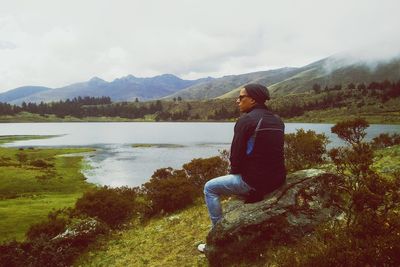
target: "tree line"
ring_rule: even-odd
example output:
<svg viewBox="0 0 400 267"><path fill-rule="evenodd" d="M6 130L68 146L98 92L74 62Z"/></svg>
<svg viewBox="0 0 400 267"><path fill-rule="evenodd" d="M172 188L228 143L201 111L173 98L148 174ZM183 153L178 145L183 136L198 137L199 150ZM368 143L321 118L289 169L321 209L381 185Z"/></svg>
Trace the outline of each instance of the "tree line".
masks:
<svg viewBox="0 0 400 267"><path fill-rule="evenodd" d="M21 112L27 112L44 116L52 114L60 118L70 116L78 118L89 117L117 117L131 119L143 119L149 115L156 121L194 121L199 120L204 121L211 120L215 121L226 120L233 120L239 117L239 112L236 106L231 99L221 100L218 103L213 100L203 101L183 101L180 97L171 101L158 101L139 102L137 99L133 102L121 102L113 103L109 97L90 97L86 96L49 103L27 103L23 102L20 106L0 102L0 115L15 115ZM322 89L322 87L319 83L314 84L311 90L311 96L297 97L290 100L290 97L279 97L273 100L268 104L269 108L279 115L284 118L290 118L303 115L306 111L321 110L329 108L338 108L346 105L345 100L356 95L360 96L371 97L378 99L383 103L389 100L400 96L400 80L396 82L390 82L386 80L382 82L358 83L360 84L350 83L346 86L336 85Z"/></svg>

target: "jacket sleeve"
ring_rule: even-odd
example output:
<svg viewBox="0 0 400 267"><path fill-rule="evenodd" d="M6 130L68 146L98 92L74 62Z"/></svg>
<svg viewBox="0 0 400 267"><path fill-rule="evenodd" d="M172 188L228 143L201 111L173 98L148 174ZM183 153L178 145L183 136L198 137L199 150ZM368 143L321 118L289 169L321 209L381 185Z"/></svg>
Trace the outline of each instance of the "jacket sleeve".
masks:
<svg viewBox="0 0 400 267"><path fill-rule="evenodd" d="M230 174L241 174L241 165L245 159L246 155L247 142L252 134L252 130L250 118L244 116L239 119L234 128L234 135L233 140L231 145L230 156Z"/></svg>

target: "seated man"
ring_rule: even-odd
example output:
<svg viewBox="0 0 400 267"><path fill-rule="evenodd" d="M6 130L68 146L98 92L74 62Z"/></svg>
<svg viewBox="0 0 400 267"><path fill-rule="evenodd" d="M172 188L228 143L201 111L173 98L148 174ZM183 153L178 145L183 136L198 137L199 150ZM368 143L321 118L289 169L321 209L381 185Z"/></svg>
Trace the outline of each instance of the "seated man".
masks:
<svg viewBox="0 0 400 267"><path fill-rule="evenodd" d="M205 200L209 213L210 218L213 226L222 218L222 211L220 200L220 195L236 195L245 196L247 203L256 202L262 200L264 195L273 191L280 187L285 182L286 174L284 162L284 125L282 121L279 117L268 110L264 103L270 98L267 88L258 84L247 84L240 90L240 94L236 101L241 112L244 113L238 120L234 128L234 137L231 145L230 158L230 174L212 179L205 184L204 188ZM198 247L199 251L204 252L205 244L200 244Z"/></svg>

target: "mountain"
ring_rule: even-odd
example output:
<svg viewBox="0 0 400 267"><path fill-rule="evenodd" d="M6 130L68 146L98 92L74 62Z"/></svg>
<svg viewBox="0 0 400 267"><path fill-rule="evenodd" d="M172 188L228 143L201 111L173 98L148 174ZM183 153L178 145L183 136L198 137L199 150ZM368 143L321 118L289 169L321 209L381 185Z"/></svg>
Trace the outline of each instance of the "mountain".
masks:
<svg viewBox="0 0 400 267"><path fill-rule="evenodd" d="M294 75L298 72L298 68L282 68L273 70L256 72L238 75L232 75L226 76L219 78L210 80L210 81L197 84L177 92L165 98L171 98L180 96L184 99L205 99L216 98L230 92L234 89L238 89L243 85L249 83L260 83L268 86L283 80L290 77Z"/></svg>
<svg viewBox="0 0 400 267"><path fill-rule="evenodd" d="M386 80L394 82L400 80L400 59L395 59L372 63L359 60L351 60L340 55L336 55L312 63L299 68L285 68L238 75L227 76L189 87L164 98L170 98L179 96L185 99L231 98L237 96L241 87L246 84L251 83L259 83L268 87L272 95L283 95L306 92L311 90L314 84L319 84L323 90L326 86L331 87L338 85L347 86L350 82L355 84L362 83L368 84L373 81L380 82Z"/></svg>
<svg viewBox="0 0 400 267"><path fill-rule="evenodd" d="M10 90L4 93L0 93L0 102L12 102L18 99L22 98L39 93L44 92L51 90L51 88L38 86L25 86L23 87L19 87L12 90Z"/></svg>
<svg viewBox="0 0 400 267"><path fill-rule="evenodd" d="M136 98L143 100L157 99L198 83L206 82L213 79L211 78L207 78L195 80L184 80L170 74L166 74L148 78L138 78L132 75L116 79L110 83L97 77L95 77L86 82L76 83L60 88L29 93L27 92L19 98L16 98L6 101L15 104L19 104L23 102L48 102L69 99L80 96L90 96L95 97L108 96L114 101L132 101Z"/></svg>
<svg viewBox="0 0 400 267"><path fill-rule="evenodd" d="M54 89L30 86L22 87L0 94L0 101L18 104L24 102L48 102L69 99L80 96L90 96L95 97L108 96L114 101L132 101L137 98L141 100L168 99L179 97L186 99L197 99L230 98L235 97L242 86L249 83L260 83L268 87L272 95L283 95L306 92L311 90L314 84L319 84L322 89L339 85L345 87L350 83L363 83L367 84L373 81L380 82L386 80L394 82L400 80L400 58L372 63L360 60L355 60L342 54L328 57L299 68L289 67L265 71L255 72L237 75L230 75L219 78L205 78L194 80L184 80L170 74L166 74L148 78L140 78L130 75L108 82L96 77L88 81L69 85L61 88Z"/></svg>
<svg viewBox="0 0 400 267"><path fill-rule="evenodd" d="M354 61L350 62L346 59L339 56L334 56L315 62L304 67L300 68L301 71L289 78L281 81L270 86L269 88L272 94L283 95L294 93L301 93L311 90L314 84L319 84L323 90L326 86L331 87L338 85L347 86L350 82L355 84L362 83L367 84L373 81L380 82L386 80L394 82L400 80L400 60L399 58L386 61L376 62L372 64L364 61Z"/></svg>

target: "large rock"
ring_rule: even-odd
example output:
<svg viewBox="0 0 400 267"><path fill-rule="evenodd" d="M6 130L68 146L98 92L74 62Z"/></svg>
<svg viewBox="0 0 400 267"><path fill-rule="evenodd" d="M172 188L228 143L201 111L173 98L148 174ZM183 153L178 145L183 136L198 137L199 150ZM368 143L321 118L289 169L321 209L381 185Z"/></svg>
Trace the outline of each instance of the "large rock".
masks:
<svg viewBox="0 0 400 267"><path fill-rule="evenodd" d="M251 204L245 204L241 201L230 201L225 210L224 218L214 227L207 237L207 247L206 254L211 266L228 266L233 262L246 258L256 257L267 249L269 245L286 244L292 242L312 231L319 225L338 216L340 212L332 205L337 197L335 184L341 179L334 174L315 169L299 171L288 175L286 184L276 191L270 194L262 201Z"/></svg>

